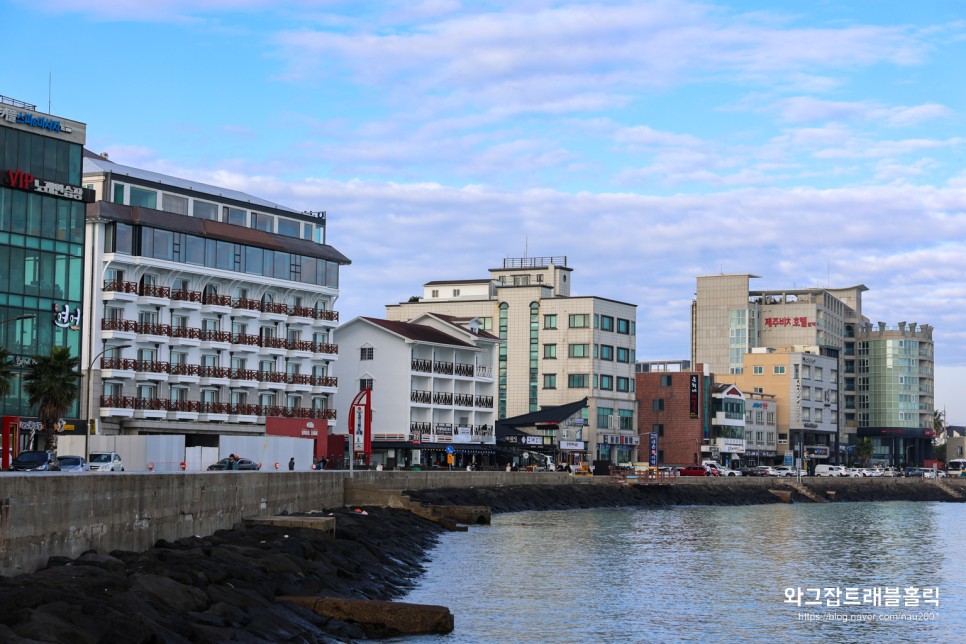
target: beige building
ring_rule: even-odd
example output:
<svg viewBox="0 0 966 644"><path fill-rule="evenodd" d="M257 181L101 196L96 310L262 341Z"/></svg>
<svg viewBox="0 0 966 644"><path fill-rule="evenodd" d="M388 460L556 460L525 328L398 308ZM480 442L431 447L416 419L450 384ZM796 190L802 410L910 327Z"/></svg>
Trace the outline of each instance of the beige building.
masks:
<svg viewBox="0 0 966 644"><path fill-rule="evenodd" d="M834 358L820 355L817 347L787 347L782 349L756 348L744 356L742 373L719 377L719 380L731 379L744 391L755 394L772 394L777 408L775 412L776 450L779 455L791 450L799 459L804 451L821 460L827 459L834 453L838 411L838 361Z"/></svg>
<svg viewBox="0 0 966 644"><path fill-rule="evenodd" d="M573 269L567 266L566 257L505 258L500 267L490 269L490 279L432 281L425 284L421 299L385 307L388 320L408 321L424 313L435 312L463 318L479 318L483 329L503 339L498 370L498 418L507 418L588 398L588 405L581 419L564 428L559 438L568 445L571 459L629 462L635 460L638 443L635 394L636 305L598 297L570 295Z"/></svg>

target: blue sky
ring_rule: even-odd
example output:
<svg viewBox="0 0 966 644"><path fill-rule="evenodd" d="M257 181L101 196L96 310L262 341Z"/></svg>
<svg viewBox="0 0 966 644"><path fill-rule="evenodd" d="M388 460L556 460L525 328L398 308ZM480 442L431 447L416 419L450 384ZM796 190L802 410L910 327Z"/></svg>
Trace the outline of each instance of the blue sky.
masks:
<svg viewBox="0 0 966 644"><path fill-rule="evenodd" d="M937 407L947 407L950 423L966 424L966 282L966 127L966 96L961 69L966 56L966 24L958 3L827 1L803 2L465 2L446 0L368 3L318 0L1 0L0 35L8 52L0 93L88 124L88 147L122 163L235 188L300 209L329 212L328 241L354 261L344 272L339 308L344 318L384 314L384 304L407 300L428 280L484 277L503 257L565 255L574 269L574 291L638 303L639 359L685 358L689 352L689 306L698 274L756 273L756 288L867 285L863 311L872 321L928 323L936 327Z"/></svg>

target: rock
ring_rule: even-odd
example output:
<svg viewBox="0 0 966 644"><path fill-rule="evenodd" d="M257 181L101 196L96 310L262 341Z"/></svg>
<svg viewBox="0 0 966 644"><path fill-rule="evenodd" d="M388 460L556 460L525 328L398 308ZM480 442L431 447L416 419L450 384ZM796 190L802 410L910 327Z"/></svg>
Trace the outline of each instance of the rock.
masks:
<svg viewBox="0 0 966 644"><path fill-rule="evenodd" d="M319 598L282 596L277 601L286 601L308 608L319 615L361 625L370 636L381 637L421 634L444 634L452 632L454 625L454 618L449 609L443 606L414 604L410 603L346 599L330 597Z"/></svg>

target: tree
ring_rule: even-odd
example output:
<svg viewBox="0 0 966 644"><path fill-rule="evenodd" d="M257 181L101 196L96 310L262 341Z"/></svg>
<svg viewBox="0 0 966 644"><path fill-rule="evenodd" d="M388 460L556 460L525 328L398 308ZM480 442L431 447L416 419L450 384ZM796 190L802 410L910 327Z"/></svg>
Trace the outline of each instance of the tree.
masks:
<svg viewBox="0 0 966 644"><path fill-rule="evenodd" d="M855 452L863 466L867 466L869 460L872 456L874 451L874 447L869 437L863 437L855 447Z"/></svg>
<svg viewBox="0 0 966 644"><path fill-rule="evenodd" d="M934 410L933 427L935 434L933 441L935 446L936 445L944 443L946 438L945 415L944 411L940 410Z"/></svg>
<svg viewBox="0 0 966 644"><path fill-rule="evenodd" d="M11 387L11 380L13 375L12 364L7 348L0 345L0 403L2 399L9 395Z"/></svg>
<svg viewBox="0 0 966 644"><path fill-rule="evenodd" d="M38 355L34 357L34 363L24 377L24 388L29 406L36 409L46 435L45 449L55 451L57 446L56 422L65 415L78 397L79 389L79 358L70 355L70 349L66 347L54 347L49 356Z"/></svg>

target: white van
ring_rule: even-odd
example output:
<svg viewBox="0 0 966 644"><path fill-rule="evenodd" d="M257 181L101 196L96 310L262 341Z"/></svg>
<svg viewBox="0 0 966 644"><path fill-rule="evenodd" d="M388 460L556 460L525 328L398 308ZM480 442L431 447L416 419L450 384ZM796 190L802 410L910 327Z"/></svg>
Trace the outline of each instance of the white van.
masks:
<svg viewBox="0 0 966 644"><path fill-rule="evenodd" d="M843 477L848 475L844 466L820 464L815 466L815 476L834 477Z"/></svg>

